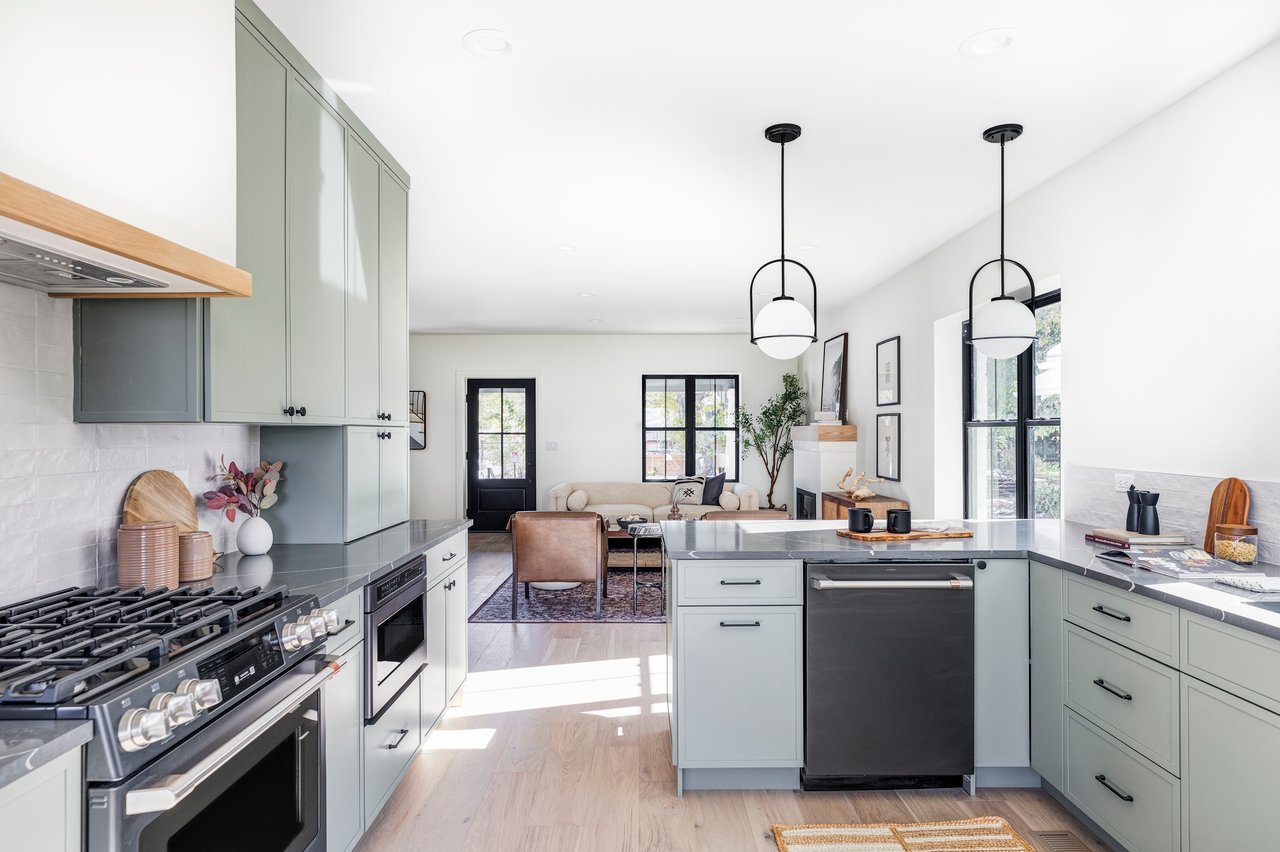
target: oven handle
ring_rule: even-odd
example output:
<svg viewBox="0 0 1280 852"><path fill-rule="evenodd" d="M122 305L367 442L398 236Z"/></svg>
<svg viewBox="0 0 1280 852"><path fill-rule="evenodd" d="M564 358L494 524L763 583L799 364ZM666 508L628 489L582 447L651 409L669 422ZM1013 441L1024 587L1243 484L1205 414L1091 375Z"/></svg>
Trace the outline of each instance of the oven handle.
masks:
<svg viewBox="0 0 1280 852"><path fill-rule="evenodd" d="M289 713L304 699L328 680L339 667L336 663L326 662L320 672L312 676L278 704L184 774L170 777L160 786L131 790L126 793L125 814L130 815L166 811L172 809L191 793L205 780L247 747L258 737Z"/></svg>
<svg viewBox="0 0 1280 852"><path fill-rule="evenodd" d="M955 590L973 590L974 584L972 579L957 576L946 580L832 580L816 576L811 579L811 587L816 590L841 590L896 589L913 590L932 589Z"/></svg>

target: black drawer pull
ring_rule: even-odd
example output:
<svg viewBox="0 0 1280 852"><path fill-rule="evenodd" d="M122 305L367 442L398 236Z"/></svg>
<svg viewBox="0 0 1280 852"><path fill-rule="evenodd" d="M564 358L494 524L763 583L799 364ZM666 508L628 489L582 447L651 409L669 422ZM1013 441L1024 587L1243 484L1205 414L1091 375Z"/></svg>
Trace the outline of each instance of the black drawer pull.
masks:
<svg viewBox="0 0 1280 852"><path fill-rule="evenodd" d="M743 628L760 627L762 623L758 621L750 622L728 622L722 621L718 624L723 628Z"/></svg>
<svg viewBox="0 0 1280 852"><path fill-rule="evenodd" d="M1134 696L1109 684L1103 678L1093 679L1093 683L1108 692L1123 700L1132 701Z"/></svg>
<svg viewBox="0 0 1280 852"><path fill-rule="evenodd" d="M409 732L409 729L396 729L399 735L394 744L388 745L385 747L390 750L394 750L398 748L406 737Z"/></svg>
<svg viewBox="0 0 1280 852"><path fill-rule="evenodd" d="M761 585L762 583L761 579L743 580L725 580L723 579L719 581L720 585L725 586Z"/></svg>
<svg viewBox="0 0 1280 852"><path fill-rule="evenodd" d="M1124 622L1131 622L1132 620L1128 615L1110 609L1100 604L1092 607L1093 611L1097 612L1111 618Z"/></svg>
<svg viewBox="0 0 1280 852"><path fill-rule="evenodd" d="M447 562L452 560L458 556L455 552L450 552L447 556L442 558L441 562Z"/></svg>
<svg viewBox="0 0 1280 852"><path fill-rule="evenodd" d="M344 625L336 630L329 632L328 636L335 636L344 632L353 626L356 622L350 619L346 619Z"/></svg>
<svg viewBox="0 0 1280 852"><path fill-rule="evenodd" d="M1104 774L1097 774L1095 779L1121 800L1130 803L1134 802L1134 798L1131 794L1126 793L1112 783L1108 781Z"/></svg>

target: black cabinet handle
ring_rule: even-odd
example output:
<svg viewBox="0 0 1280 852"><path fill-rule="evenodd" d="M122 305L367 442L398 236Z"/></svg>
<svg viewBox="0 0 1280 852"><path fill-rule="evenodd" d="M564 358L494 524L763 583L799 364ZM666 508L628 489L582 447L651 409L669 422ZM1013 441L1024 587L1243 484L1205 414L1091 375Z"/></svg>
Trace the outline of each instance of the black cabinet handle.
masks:
<svg viewBox="0 0 1280 852"><path fill-rule="evenodd" d="M1108 781L1104 774L1097 774L1094 778L1117 797L1123 801L1131 803L1134 801L1134 797L1117 787L1112 783Z"/></svg>
<svg viewBox="0 0 1280 852"><path fill-rule="evenodd" d="M394 750L398 748L406 737L409 732L409 729L397 729L398 737L394 744L387 745L386 748L390 750Z"/></svg>
<svg viewBox="0 0 1280 852"><path fill-rule="evenodd" d="M751 622L730 622L720 621L719 624L721 628L736 628L740 627L744 628L761 626L761 622L757 621Z"/></svg>
<svg viewBox="0 0 1280 852"><path fill-rule="evenodd" d="M984 570L987 568L987 564L984 560L980 560L975 563L978 570Z"/></svg>
<svg viewBox="0 0 1280 852"><path fill-rule="evenodd" d="M441 562L446 562L450 561L455 558L456 558L457 554L453 552L450 552L449 555L443 558Z"/></svg>
<svg viewBox="0 0 1280 852"><path fill-rule="evenodd" d="M344 625L336 630L329 632L327 635L331 637L338 635L346 631L356 623L354 620L346 619Z"/></svg>
<svg viewBox="0 0 1280 852"><path fill-rule="evenodd" d="M296 410L299 416L305 417L307 413L307 410L305 406L301 406Z"/></svg>
<svg viewBox="0 0 1280 852"><path fill-rule="evenodd" d="M289 406L283 409L282 413L287 416L291 417L295 415L296 411L295 407Z"/></svg>
<svg viewBox="0 0 1280 852"><path fill-rule="evenodd" d="M762 583L761 579L745 580L722 580L719 581L721 586L761 585Z"/></svg>
<svg viewBox="0 0 1280 852"><path fill-rule="evenodd" d="M1117 611L1111 610L1100 604L1092 607L1093 611L1097 612L1111 618L1124 622L1130 622L1133 620L1127 615Z"/></svg>
<svg viewBox="0 0 1280 852"><path fill-rule="evenodd" d="M1123 700L1132 701L1134 696L1107 683L1103 678L1093 679L1093 683L1108 692Z"/></svg>

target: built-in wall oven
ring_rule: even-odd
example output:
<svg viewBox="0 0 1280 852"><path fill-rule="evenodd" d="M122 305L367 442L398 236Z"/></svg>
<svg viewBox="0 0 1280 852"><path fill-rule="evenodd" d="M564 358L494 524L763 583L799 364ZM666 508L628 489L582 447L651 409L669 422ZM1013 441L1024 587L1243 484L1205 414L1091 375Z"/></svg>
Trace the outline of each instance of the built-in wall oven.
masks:
<svg viewBox="0 0 1280 852"><path fill-rule="evenodd" d="M376 722L382 714L416 678L427 663L426 598L426 557L418 557L365 588L365 654L366 658L365 717L366 725Z"/></svg>

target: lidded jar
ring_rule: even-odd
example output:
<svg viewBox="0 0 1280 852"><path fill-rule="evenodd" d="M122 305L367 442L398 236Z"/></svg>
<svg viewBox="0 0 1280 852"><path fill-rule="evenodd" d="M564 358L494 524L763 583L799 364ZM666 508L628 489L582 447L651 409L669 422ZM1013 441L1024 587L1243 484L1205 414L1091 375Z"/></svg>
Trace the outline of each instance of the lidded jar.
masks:
<svg viewBox="0 0 1280 852"><path fill-rule="evenodd" d="M1253 565L1257 563L1258 547L1258 527L1247 524L1216 524L1214 536L1214 555L1218 558L1245 565Z"/></svg>

